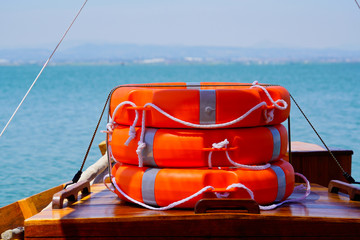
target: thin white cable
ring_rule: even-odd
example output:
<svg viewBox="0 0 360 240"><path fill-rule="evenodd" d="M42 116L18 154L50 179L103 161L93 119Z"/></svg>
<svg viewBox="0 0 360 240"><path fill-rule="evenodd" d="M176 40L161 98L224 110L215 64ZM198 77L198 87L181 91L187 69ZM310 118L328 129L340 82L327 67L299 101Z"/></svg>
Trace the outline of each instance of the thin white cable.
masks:
<svg viewBox="0 0 360 240"><path fill-rule="evenodd" d="M2 136L5 131L16 114L20 108L30 92L40 76L50 61L53 56L65 37L75 21L76 21L77 18L86 4L88 0L85 0L85 1L75 17L70 25L65 32L50 56L45 63L35 79L28 90L19 104L12 115L7 123L3 129L0 134L0 138Z"/></svg>

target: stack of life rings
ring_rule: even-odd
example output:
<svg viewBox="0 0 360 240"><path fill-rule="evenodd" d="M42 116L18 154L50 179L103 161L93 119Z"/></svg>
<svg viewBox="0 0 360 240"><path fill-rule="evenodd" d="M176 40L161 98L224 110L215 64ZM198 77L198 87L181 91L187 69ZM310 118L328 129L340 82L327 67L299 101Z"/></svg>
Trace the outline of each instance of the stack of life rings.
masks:
<svg viewBox="0 0 360 240"><path fill-rule="evenodd" d="M290 196L294 188L294 170L290 163L283 159L287 151L287 130L281 123L288 118L290 110L290 96L287 90L280 86L261 85L256 82L252 84L232 83L171 83L122 85L112 90L110 99L107 144L109 156L116 161L111 171L111 182L116 189L112 190L123 200L135 203L150 209L163 210L174 207L181 208L193 208L198 200L205 198L252 198L260 205L267 205L282 201Z"/></svg>

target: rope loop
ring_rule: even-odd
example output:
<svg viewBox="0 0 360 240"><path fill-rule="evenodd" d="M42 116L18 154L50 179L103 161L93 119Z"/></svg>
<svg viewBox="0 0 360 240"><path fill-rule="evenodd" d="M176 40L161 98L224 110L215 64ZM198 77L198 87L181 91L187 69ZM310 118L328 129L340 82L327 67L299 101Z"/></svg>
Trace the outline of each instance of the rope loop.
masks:
<svg viewBox="0 0 360 240"><path fill-rule="evenodd" d="M114 129L116 128L117 124L114 120L118 110L123 106L126 105L131 105L132 107L136 107L138 106L134 103L130 101L124 101L117 105L115 109L114 110L112 117L110 118L108 124L107 122L107 127L108 131L102 131L110 134L110 135L112 134ZM139 115L138 110L135 109L135 118L132 125L130 126L129 131L129 137L124 144L124 145L128 146L128 145L132 139L133 139L136 137L136 133L135 129L136 123L137 125Z"/></svg>
<svg viewBox="0 0 360 240"><path fill-rule="evenodd" d="M272 165L268 163L264 165L250 165L240 164L236 162L231 159L227 150L225 150L225 153L228 160L232 165L238 168L243 168L253 170L263 170L268 168ZM212 146L213 149L227 148L227 146L229 143L230 142L226 139L221 142L217 143L213 143ZM212 155L213 151L210 151L208 157L208 166L211 170L212 166Z"/></svg>
<svg viewBox="0 0 360 240"><path fill-rule="evenodd" d="M258 81L255 81L251 84L253 85L249 88L259 88L263 90L270 101L274 106L276 108L281 110L285 110L286 109L288 105L286 101L282 99L277 99L279 100L274 101L269 93L266 89L266 88L260 85L259 85ZM278 104L281 103L281 105ZM281 106L282 105L284 106Z"/></svg>

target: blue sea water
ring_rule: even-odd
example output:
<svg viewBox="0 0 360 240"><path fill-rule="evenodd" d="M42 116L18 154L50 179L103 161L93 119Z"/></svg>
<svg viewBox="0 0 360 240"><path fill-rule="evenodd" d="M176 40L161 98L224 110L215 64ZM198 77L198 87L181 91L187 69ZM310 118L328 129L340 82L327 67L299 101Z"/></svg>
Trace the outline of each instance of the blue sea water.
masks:
<svg viewBox="0 0 360 240"><path fill-rule="evenodd" d="M129 83L166 82L198 82L207 81L251 83L256 80L262 83L279 84L286 87L302 108L325 141L330 146L354 150L352 172L353 177L360 181L360 161L359 157L360 147L360 84L360 63L287 63L285 64L208 64L111 65L75 65L49 66L44 72L5 133L0 139L0 207L70 180L79 168L106 99L111 89L117 85ZM37 65L26 65L22 66L0 66L0 128L2 129L41 68ZM293 103L291 112L292 140L321 144ZM98 131L94 146L91 151L86 166L92 164L101 156L96 145L106 137ZM102 120L101 129L105 129L106 122Z"/></svg>

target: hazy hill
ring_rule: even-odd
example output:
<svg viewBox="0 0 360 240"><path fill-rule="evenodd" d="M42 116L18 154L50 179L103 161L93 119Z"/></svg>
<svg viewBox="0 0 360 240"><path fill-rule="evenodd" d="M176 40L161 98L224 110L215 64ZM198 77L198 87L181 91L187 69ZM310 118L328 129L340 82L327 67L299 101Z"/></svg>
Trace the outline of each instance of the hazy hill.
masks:
<svg viewBox="0 0 360 240"><path fill-rule="evenodd" d="M334 49L302 49L280 48L251 48L229 47L164 46L148 45L116 44L99 45L93 44L88 44L64 49L60 48L53 58L52 63L73 63L126 62L132 63L135 62L149 63L154 62L265 62L297 62L302 61L341 62L347 61L354 62L360 62L360 51L354 51ZM0 49L0 64L33 63L44 63L53 50L48 49Z"/></svg>

